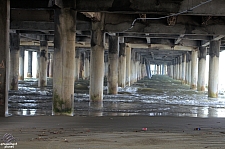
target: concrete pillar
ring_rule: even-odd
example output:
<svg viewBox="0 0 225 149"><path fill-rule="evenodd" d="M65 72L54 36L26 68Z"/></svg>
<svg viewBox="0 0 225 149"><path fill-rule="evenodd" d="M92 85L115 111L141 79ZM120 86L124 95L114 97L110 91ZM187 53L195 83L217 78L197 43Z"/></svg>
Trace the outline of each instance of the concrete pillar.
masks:
<svg viewBox="0 0 225 149"><path fill-rule="evenodd" d="M10 33L10 90L18 90L18 84L19 68L19 53L20 39L19 34L15 33Z"/></svg>
<svg viewBox="0 0 225 149"><path fill-rule="evenodd" d="M166 65L162 64L162 75L165 75L165 66Z"/></svg>
<svg viewBox="0 0 225 149"><path fill-rule="evenodd" d="M118 90L118 62L119 54L118 56L119 52L119 44L118 37L116 36L109 36L109 48L108 53L109 51L108 58L109 62L108 69L108 94L115 94L113 95L117 94Z"/></svg>
<svg viewBox="0 0 225 149"><path fill-rule="evenodd" d="M157 64L157 75L161 74L160 73L160 65Z"/></svg>
<svg viewBox="0 0 225 149"><path fill-rule="evenodd" d="M126 54L125 47L125 43L120 43L119 46L119 62L118 69L119 67L118 72L118 85L119 87L123 87L123 89L126 85L126 57L125 52Z"/></svg>
<svg viewBox="0 0 225 149"><path fill-rule="evenodd" d="M209 57L209 72L208 89L208 96L213 98L217 98L218 96L219 77L219 56L221 41L212 41L210 42Z"/></svg>
<svg viewBox="0 0 225 149"><path fill-rule="evenodd" d="M177 63L176 67L177 67L176 71L177 71L176 75L176 79L179 80L180 76L180 57L177 57Z"/></svg>
<svg viewBox="0 0 225 149"><path fill-rule="evenodd" d="M39 78L40 72L40 51L37 51L36 60L36 78Z"/></svg>
<svg viewBox="0 0 225 149"><path fill-rule="evenodd" d="M174 69L173 64L172 62L172 65L170 66L171 70L170 68L171 72L171 78L174 78L173 70L174 72L173 67Z"/></svg>
<svg viewBox="0 0 225 149"><path fill-rule="evenodd" d="M89 71L90 66L89 57L89 52L86 51L85 54L85 59L84 66L85 64L84 71L84 76L85 80L88 80L90 75L89 76L90 69Z"/></svg>
<svg viewBox="0 0 225 149"><path fill-rule="evenodd" d="M192 55L191 57L192 52L190 52L189 55L189 62L188 75L188 84L191 85L191 80L192 76L191 78L192 74L191 76L192 72Z"/></svg>
<svg viewBox="0 0 225 149"><path fill-rule="evenodd" d="M52 114L55 115L64 115L73 116L74 110L74 74L75 62L74 64L75 58L75 45L76 39L75 41L76 33L76 11L73 10L69 8L55 8L55 15L54 13L55 21L54 19L55 24L54 45L54 57L53 64L54 62L53 77L53 103Z"/></svg>
<svg viewBox="0 0 225 149"><path fill-rule="evenodd" d="M84 65L85 59L85 52L83 52L81 53L80 62L80 76L84 81L84 77L85 63Z"/></svg>
<svg viewBox="0 0 225 149"><path fill-rule="evenodd" d="M176 75L177 71L176 68L177 70L177 58L175 58L174 61L174 70L173 68L174 72L174 79L176 79Z"/></svg>
<svg viewBox="0 0 225 149"><path fill-rule="evenodd" d="M103 41L104 33L103 29L104 23L104 14L101 14L101 21L99 22L92 22L92 30L91 47L91 51L90 70L90 88L89 92L90 94L89 96L90 100L93 104L95 103L98 105L96 106L102 108L103 95L103 91L104 73L104 45Z"/></svg>
<svg viewBox="0 0 225 149"><path fill-rule="evenodd" d="M75 51L75 77L74 75L75 81L78 81L80 76L79 77L80 71L80 56L81 58L80 52L77 48Z"/></svg>
<svg viewBox="0 0 225 149"><path fill-rule="evenodd" d="M53 53L50 53L49 66L49 77L52 78L53 76Z"/></svg>
<svg viewBox="0 0 225 149"><path fill-rule="evenodd" d="M134 79L134 75L135 71L134 73L135 69L135 62L133 56L134 55L132 51L131 61L130 68L131 69L130 72L131 72L130 79L130 85L131 85L135 82Z"/></svg>
<svg viewBox="0 0 225 149"><path fill-rule="evenodd" d="M192 53L191 57L192 55L191 67L191 89L197 89L197 78L198 64L197 66L198 51L197 50L193 50Z"/></svg>
<svg viewBox="0 0 225 149"><path fill-rule="evenodd" d="M149 60L146 59L145 63L146 65L145 64L146 68L147 78L150 79L151 79L151 76L149 64L150 64Z"/></svg>
<svg viewBox="0 0 225 149"><path fill-rule="evenodd" d="M181 78L183 84L184 83L185 83L186 69L186 53L184 53L182 57L182 80Z"/></svg>
<svg viewBox="0 0 225 149"><path fill-rule="evenodd" d="M143 79L146 75L146 72L145 61L143 57L141 59L141 71L142 77Z"/></svg>
<svg viewBox="0 0 225 149"><path fill-rule="evenodd" d="M177 78L176 77L176 57L173 61L173 79Z"/></svg>
<svg viewBox="0 0 225 149"><path fill-rule="evenodd" d="M104 56L104 77L107 78L108 78L108 53L105 53Z"/></svg>
<svg viewBox="0 0 225 149"><path fill-rule="evenodd" d="M189 70L189 52L187 52L186 55L186 70L185 74L186 72L185 77L185 84L188 84Z"/></svg>
<svg viewBox="0 0 225 149"><path fill-rule="evenodd" d="M0 0L0 8L1 6L0 13L0 48L0 72L0 117L8 116L8 95L9 73L9 34L10 16L10 1L8 0Z"/></svg>
<svg viewBox="0 0 225 149"><path fill-rule="evenodd" d="M178 58L176 56L175 61L174 74L174 79L178 80L177 79L178 71L177 67L178 69Z"/></svg>
<svg viewBox="0 0 225 149"><path fill-rule="evenodd" d="M127 44L125 44L125 48L126 60L126 85L129 86L130 86L130 81L131 73L130 75L131 71L131 47Z"/></svg>
<svg viewBox="0 0 225 149"><path fill-rule="evenodd" d="M21 46L20 50L19 54L20 52L19 59L19 80L24 80L24 48L22 47Z"/></svg>
<svg viewBox="0 0 225 149"><path fill-rule="evenodd" d="M38 87L46 87L47 85L47 69L48 53L48 42L46 41L40 41L40 56L39 60L40 58L39 69L39 76Z"/></svg>
<svg viewBox="0 0 225 149"><path fill-rule="evenodd" d="M183 56L181 55L179 58L179 80L182 80L182 71L183 73L182 66L183 66L182 63Z"/></svg>
<svg viewBox="0 0 225 149"><path fill-rule="evenodd" d="M199 50L199 54L198 69L198 74L197 89L199 91L205 91L205 75L206 63L206 59L207 51L206 47L200 47Z"/></svg>
<svg viewBox="0 0 225 149"><path fill-rule="evenodd" d="M32 60L33 52L32 51L28 51L28 66L27 77L33 78L32 77Z"/></svg>

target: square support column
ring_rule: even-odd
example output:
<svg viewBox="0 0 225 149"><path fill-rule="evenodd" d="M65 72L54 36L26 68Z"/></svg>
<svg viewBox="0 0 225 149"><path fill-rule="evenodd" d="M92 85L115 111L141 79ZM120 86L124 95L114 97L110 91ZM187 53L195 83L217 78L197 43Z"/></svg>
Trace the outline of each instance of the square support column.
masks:
<svg viewBox="0 0 225 149"><path fill-rule="evenodd" d="M18 33L10 33L10 90L18 90L18 86L19 70L19 52L20 42L20 38Z"/></svg>
<svg viewBox="0 0 225 149"><path fill-rule="evenodd" d="M192 56L191 61L191 87L189 88L193 89L197 89L197 75L198 67L197 62L198 64L197 60L198 56L198 50L193 50L192 53L191 58Z"/></svg>
<svg viewBox="0 0 225 149"><path fill-rule="evenodd" d="M20 47L19 63L19 80L23 81L24 79L24 48L22 47Z"/></svg>
<svg viewBox="0 0 225 149"><path fill-rule="evenodd" d="M39 64L39 76L38 87L46 87L47 85L47 72L48 56L48 42L46 41L40 41L40 55L39 59L40 63Z"/></svg>
<svg viewBox="0 0 225 149"><path fill-rule="evenodd" d="M119 44L118 37L116 36L109 36L109 51L108 58L109 62L108 69L108 94L117 94L118 90L118 62L119 54L118 56L119 52Z"/></svg>
<svg viewBox="0 0 225 149"><path fill-rule="evenodd" d="M219 77L219 57L221 41L212 41L210 42L209 61L209 72L208 89L208 96L213 98L217 98L218 96Z"/></svg>
<svg viewBox="0 0 225 149"><path fill-rule="evenodd" d="M199 50L199 55L198 70L198 74L197 89L199 91L205 91L205 77L206 61L206 57L207 51L206 47L200 47Z"/></svg>
<svg viewBox="0 0 225 149"><path fill-rule="evenodd" d="M126 58L126 85L128 86L132 85L130 84L131 76L131 47L127 44L125 44Z"/></svg>
<svg viewBox="0 0 225 149"><path fill-rule="evenodd" d="M8 0L0 0L0 8L1 6L0 13L0 53L1 51L0 58L0 117L8 116L8 91L9 77L8 79L9 73L9 34L10 16L10 1Z"/></svg>
<svg viewBox="0 0 225 149"><path fill-rule="evenodd" d="M184 83L185 83L186 69L186 53L184 53L182 57L182 80L181 78L183 84Z"/></svg>
<svg viewBox="0 0 225 149"><path fill-rule="evenodd" d="M55 25L54 48L54 59L53 64L54 62L53 77L53 112L52 110L53 115L64 115L73 116L74 110L74 71L75 65L74 60L75 62L75 45L76 39L75 41L76 33L76 11L73 10L69 8L57 8L56 7L54 16L55 16Z"/></svg>
<svg viewBox="0 0 225 149"><path fill-rule="evenodd" d="M103 43L104 35L104 15L102 12L100 18L100 21L92 22L92 32L91 43L91 47L90 74L90 87L89 94L90 102L95 104L92 105L99 107L100 108L101 108L103 103L103 93L104 73L104 41Z"/></svg>
<svg viewBox="0 0 225 149"><path fill-rule="evenodd" d="M119 66L118 79L118 86L123 87L123 89L126 85L126 58L125 51L126 53L125 48L125 43L120 43L119 46L119 64L118 68Z"/></svg>
<svg viewBox="0 0 225 149"><path fill-rule="evenodd" d="M85 57L84 66L85 64L84 71L84 76L85 80L88 80L90 75L89 76L90 72L89 74L90 70L90 66L89 55L90 55L88 51L86 51L85 53Z"/></svg>
<svg viewBox="0 0 225 149"><path fill-rule="evenodd" d="M74 77L75 81L78 81L80 76L80 62L81 54L79 50L77 49L76 48L75 55L75 63L74 61L75 65L75 76Z"/></svg>

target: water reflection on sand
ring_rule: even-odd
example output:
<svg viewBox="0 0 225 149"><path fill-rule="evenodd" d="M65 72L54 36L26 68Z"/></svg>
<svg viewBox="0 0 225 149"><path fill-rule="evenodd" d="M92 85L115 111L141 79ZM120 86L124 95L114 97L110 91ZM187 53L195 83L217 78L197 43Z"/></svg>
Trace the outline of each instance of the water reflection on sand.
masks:
<svg viewBox="0 0 225 149"><path fill-rule="evenodd" d="M75 89L74 102L75 100L75 108L74 115L91 116L126 116L137 115L160 116L177 116L200 117L225 117L225 96L221 94L218 98L207 98L207 92L198 92L194 90L190 90L188 85L182 85L180 81L176 81L166 76L153 76L152 80L141 80L134 84L133 86L124 88L119 88L119 92L118 95L104 95L104 99L102 103L98 104L89 102L88 87L83 87L80 89ZM33 116L36 115L51 115L52 101L52 79L49 80L49 86L44 89L39 89L37 86L37 80L33 79L25 81L19 83L19 91L9 91L9 112L13 115ZM88 85L87 82L83 83L82 80L79 85Z"/></svg>

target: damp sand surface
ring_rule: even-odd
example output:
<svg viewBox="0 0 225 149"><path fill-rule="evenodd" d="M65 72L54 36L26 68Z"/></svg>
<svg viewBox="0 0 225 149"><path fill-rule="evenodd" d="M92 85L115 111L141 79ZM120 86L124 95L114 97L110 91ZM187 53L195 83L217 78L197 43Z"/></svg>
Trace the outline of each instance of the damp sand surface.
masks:
<svg viewBox="0 0 225 149"><path fill-rule="evenodd" d="M96 149L116 149L114 148L123 149L173 149L199 149L203 148L214 149L225 149L225 119L221 118L204 118L182 117L162 117L136 116L118 117L105 116L101 117L87 116L76 116L72 117L60 116L35 116L31 117L19 116L12 116L14 117L0 118L0 137L7 133L12 134L18 144L13 148L20 149ZM201 130L196 130L197 127Z"/></svg>

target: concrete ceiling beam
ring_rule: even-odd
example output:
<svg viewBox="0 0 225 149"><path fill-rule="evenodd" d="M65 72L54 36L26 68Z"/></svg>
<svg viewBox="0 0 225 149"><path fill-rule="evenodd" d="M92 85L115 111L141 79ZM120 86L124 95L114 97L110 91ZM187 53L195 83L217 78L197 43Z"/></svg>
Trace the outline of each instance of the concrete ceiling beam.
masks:
<svg viewBox="0 0 225 149"><path fill-rule="evenodd" d="M225 37L224 35L218 35L220 36L215 36L210 39L212 40L208 41L202 41L201 44L202 47L209 46L210 45L210 41L212 41L215 40L219 40Z"/></svg>
<svg viewBox="0 0 225 149"><path fill-rule="evenodd" d="M196 48L183 46L177 45L173 46L160 44L128 44L133 48L141 48L152 49L165 50L184 51L191 51L195 49Z"/></svg>

